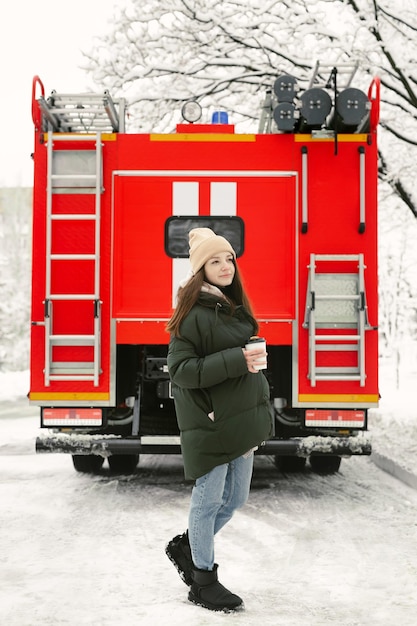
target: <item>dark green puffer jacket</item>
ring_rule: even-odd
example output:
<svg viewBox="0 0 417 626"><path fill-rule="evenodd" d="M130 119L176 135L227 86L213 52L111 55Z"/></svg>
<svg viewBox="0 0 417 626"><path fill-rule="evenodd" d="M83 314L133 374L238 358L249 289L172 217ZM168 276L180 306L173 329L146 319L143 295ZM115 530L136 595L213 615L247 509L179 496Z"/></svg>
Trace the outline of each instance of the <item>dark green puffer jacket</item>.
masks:
<svg viewBox="0 0 417 626"><path fill-rule="evenodd" d="M171 337L168 354L168 364L181 439L185 475L186 479L196 479L217 466L228 462L244 454L267 439L272 434L272 412L269 397L269 385L263 373L249 374L242 348L254 331L252 319L243 307L239 306L231 316L230 307L225 301L207 294L202 294L200 298L180 327L181 338ZM214 422L208 415L214 412Z"/></svg>

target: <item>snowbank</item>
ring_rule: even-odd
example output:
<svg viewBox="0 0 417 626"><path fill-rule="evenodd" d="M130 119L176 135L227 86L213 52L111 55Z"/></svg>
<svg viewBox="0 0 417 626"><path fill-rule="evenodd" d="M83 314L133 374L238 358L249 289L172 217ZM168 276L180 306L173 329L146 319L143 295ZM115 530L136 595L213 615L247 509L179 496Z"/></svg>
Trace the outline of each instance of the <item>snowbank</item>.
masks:
<svg viewBox="0 0 417 626"><path fill-rule="evenodd" d="M27 396L29 389L29 370L18 372L10 372L4 373L0 372L0 401L12 401L16 399L24 398Z"/></svg>

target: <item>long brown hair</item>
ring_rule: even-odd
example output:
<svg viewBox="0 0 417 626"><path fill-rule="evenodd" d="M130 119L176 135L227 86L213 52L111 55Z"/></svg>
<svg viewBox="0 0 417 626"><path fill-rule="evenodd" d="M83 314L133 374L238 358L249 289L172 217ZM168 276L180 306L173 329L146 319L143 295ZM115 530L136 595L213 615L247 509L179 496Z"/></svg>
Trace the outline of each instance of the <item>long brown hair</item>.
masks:
<svg viewBox="0 0 417 626"><path fill-rule="evenodd" d="M171 333L175 336L180 337L180 326L182 322L189 313L200 297L201 291L205 278L204 265L184 286L178 289L177 298L177 306L171 318L166 326L167 332ZM236 306L243 305L253 319L255 328L254 332L258 332L258 325L254 317L252 306L244 288L241 276L237 265L234 260L235 272L231 285L223 289L223 293L231 305L233 311Z"/></svg>

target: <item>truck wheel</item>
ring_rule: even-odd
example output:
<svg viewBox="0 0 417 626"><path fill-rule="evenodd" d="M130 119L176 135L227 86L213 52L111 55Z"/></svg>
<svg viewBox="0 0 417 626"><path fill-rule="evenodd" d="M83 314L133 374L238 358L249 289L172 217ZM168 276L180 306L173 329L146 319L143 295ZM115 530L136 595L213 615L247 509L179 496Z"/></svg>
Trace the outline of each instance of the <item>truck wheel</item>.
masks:
<svg viewBox="0 0 417 626"><path fill-rule="evenodd" d="M276 455L274 459L275 465L278 470L284 473L289 473L300 472L304 469L306 462L306 458L302 457L292 456L284 456Z"/></svg>
<svg viewBox="0 0 417 626"><path fill-rule="evenodd" d="M327 475L335 473L339 470L341 462L341 456L316 456L312 455L314 456L310 456L310 464L313 471L319 474L323 475Z"/></svg>
<svg viewBox="0 0 417 626"><path fill-rule="evenodd" d="M108 457L108 461L110 469L113 473L122 474L128 474L133 473L139 461L139 455L112 455Z"/></svg>
<svg viewBox="0 0 417 626"><path fill-rule="evenodd" d="M86 473L95 473L99 472L104 462L104 458L98 455L72 455L72 459L75 470L79 472Z"/></svg>

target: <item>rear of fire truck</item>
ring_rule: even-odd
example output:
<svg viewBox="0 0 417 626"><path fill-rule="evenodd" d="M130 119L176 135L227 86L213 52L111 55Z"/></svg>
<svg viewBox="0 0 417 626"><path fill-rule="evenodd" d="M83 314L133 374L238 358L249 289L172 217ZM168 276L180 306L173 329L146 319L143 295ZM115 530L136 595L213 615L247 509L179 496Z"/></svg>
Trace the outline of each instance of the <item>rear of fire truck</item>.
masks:
<svg viewBox="0 0 417 626"><path fill-rule="evenodd" d="M370 455L371 447L367 431L367 412L378 404L377 251L377 130L379 110L379 82L375 78L365 92L351 86L355 68L329 68L326 84L319 82L326 70L317 66L308 87L302 90L294 76L280 75L267 93L257 134L238 134L224 112L214 113L212 123L200 123L201 110L197 102L186 103L175 134L137 134L124 132L125 102L104 94L57 94L46 97L42 81L36 76L33 82L32 111L35 128L33 219L33 268L30 402L39 406L42 431L35 444L38 452L70 453L76 471L99 472L105 460L114 472L133 472L142 454L180 454L181 449L166 360L169 337L164 328L173 311L179 282L188 272L188 231L204 225L231 240L268 347L268 377L275 420L275 435L259 447L258 454L271 455L282 470L301 469L308 458L313 470L327 474L338 470L342 456Z"/></svg>

